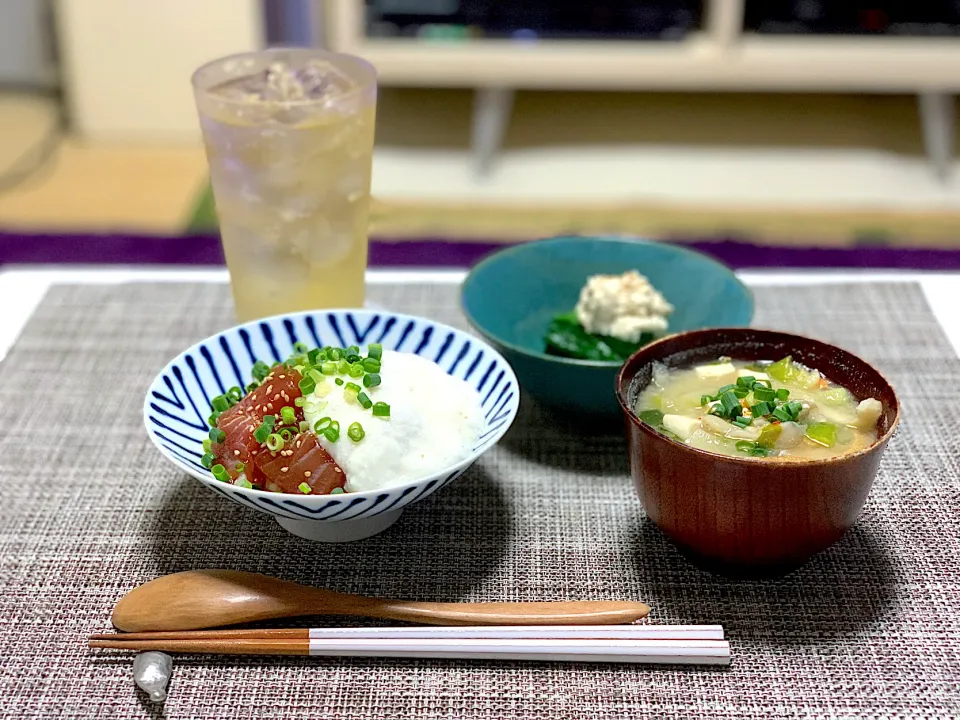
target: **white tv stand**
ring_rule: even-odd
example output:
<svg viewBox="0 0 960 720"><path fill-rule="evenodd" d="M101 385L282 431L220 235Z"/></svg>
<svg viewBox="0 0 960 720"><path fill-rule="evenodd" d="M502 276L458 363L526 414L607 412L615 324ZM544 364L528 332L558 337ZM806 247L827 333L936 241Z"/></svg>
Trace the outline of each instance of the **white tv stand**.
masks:
<svg viewBox="0 0 960 720"><path fill-rule="evenodd" d="M960 88L960 38L766 36L743 32L744 0L707 0L706 28L681 42L561 41L517 42L505 40L447 41L365 38L362 0L327 0L322 23L329 48L362 56L376 65L382 85L476 88L472 136L473 160L478 174L486 173L497 151L510 116L513 92L523 88L605 90L897 93L916 93L926 150L934 172L945 179L952 162L954 115L952 95Z"/></svg>

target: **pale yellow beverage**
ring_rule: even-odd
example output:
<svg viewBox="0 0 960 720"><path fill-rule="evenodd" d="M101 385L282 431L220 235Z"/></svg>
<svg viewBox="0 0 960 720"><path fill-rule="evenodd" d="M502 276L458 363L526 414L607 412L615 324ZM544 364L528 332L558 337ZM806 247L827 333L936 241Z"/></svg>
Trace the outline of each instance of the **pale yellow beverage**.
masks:
<svg viewBox="0 0 960 720"><path fill-rule="evenodd" d="M222 237L238 319L242 321L290 311L363 305L372 153L375 127L376 77L373 67L360 58L310 49L275 49L221 58L198 69L193 80Z"/></svg>

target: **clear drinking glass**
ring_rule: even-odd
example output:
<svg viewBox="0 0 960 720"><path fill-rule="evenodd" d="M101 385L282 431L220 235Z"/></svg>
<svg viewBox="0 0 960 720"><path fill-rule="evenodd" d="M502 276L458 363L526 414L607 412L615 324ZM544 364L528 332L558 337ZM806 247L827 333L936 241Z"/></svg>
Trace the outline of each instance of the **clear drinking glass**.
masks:
<svg viewBox="0 0 960 720"><path fill-rule="evenodd" d="M209 165L214 196L238 319L242 321L284 312L327 307L359 307L363 305L371 170L376 104L376 69L358 57L310 49L270 49L221 58L198 68L192 79Z"/></svg>

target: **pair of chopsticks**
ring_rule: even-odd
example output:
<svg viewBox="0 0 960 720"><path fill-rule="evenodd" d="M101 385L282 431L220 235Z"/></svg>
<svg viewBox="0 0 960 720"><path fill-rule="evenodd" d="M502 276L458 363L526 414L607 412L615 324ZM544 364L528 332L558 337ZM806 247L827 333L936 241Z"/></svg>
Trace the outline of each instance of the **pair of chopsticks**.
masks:
<svg viewBox="0 0 960 720"><path fill-rule="evenodd" d="M90 648L105 649L246 655L276 655L508 660L720 665L730 664L730 649L721 626L616 625L612 626L492 627L477 626L392 628L327 628L219 630L101 634L90 636Z"/></svg>

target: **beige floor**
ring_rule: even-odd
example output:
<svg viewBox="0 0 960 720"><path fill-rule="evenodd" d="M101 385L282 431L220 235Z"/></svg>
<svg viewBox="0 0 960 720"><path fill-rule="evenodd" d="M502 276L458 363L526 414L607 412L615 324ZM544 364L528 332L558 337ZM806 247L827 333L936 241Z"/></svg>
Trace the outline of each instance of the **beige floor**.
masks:
<svg viewBox="0 0 960 720"><path fill-rule="evenodd" d="M908 228L930 215L938 238L952 238L960 217L960 184L937 182L925 163L914 101L912 97L708 95L520 92L502 154L489 179L472 175L468 149L471 94L466 91L384 90L380 99L373 189L382 213L394 208L413 208L418 231L429 231L431 208L436 208L437 231L450 230L450 208L480 204L523 215L548 206L573 213L578 207L602 216L606 208L640 207L664 234L686 228L719 232L742 223L764 228L784 210L787 229L801 221L788 216L820 213L830 224L830 213L846 213L853 227L893 213L909 217ZM51 160L20 187L0 191L0 227L70 231L128 230L174 234L184 226L205 180L205 161L201 147L91 145L67 136ZM49 101L23 96L0 96L0 174L51 132L57 114ZM463 227L464 234L482 234L490 228ZM397 212L401 227L411 215Z"/></svg>
<svg viewBox="0 0 960 720"><path fill-rule="evenodd" d="M65 231L105 231L117 229L133 229L161 234L179 232L189 218L193 204L206 180L206 164L202 147L90 145L77 138L66 137L60 143L56 153L25 182L14 189L0 194L0 227ZM28 97L0 98L0 168L9 167L20 155L44 140L46 134L56 131L56 113L51 101Z"/></svg>

